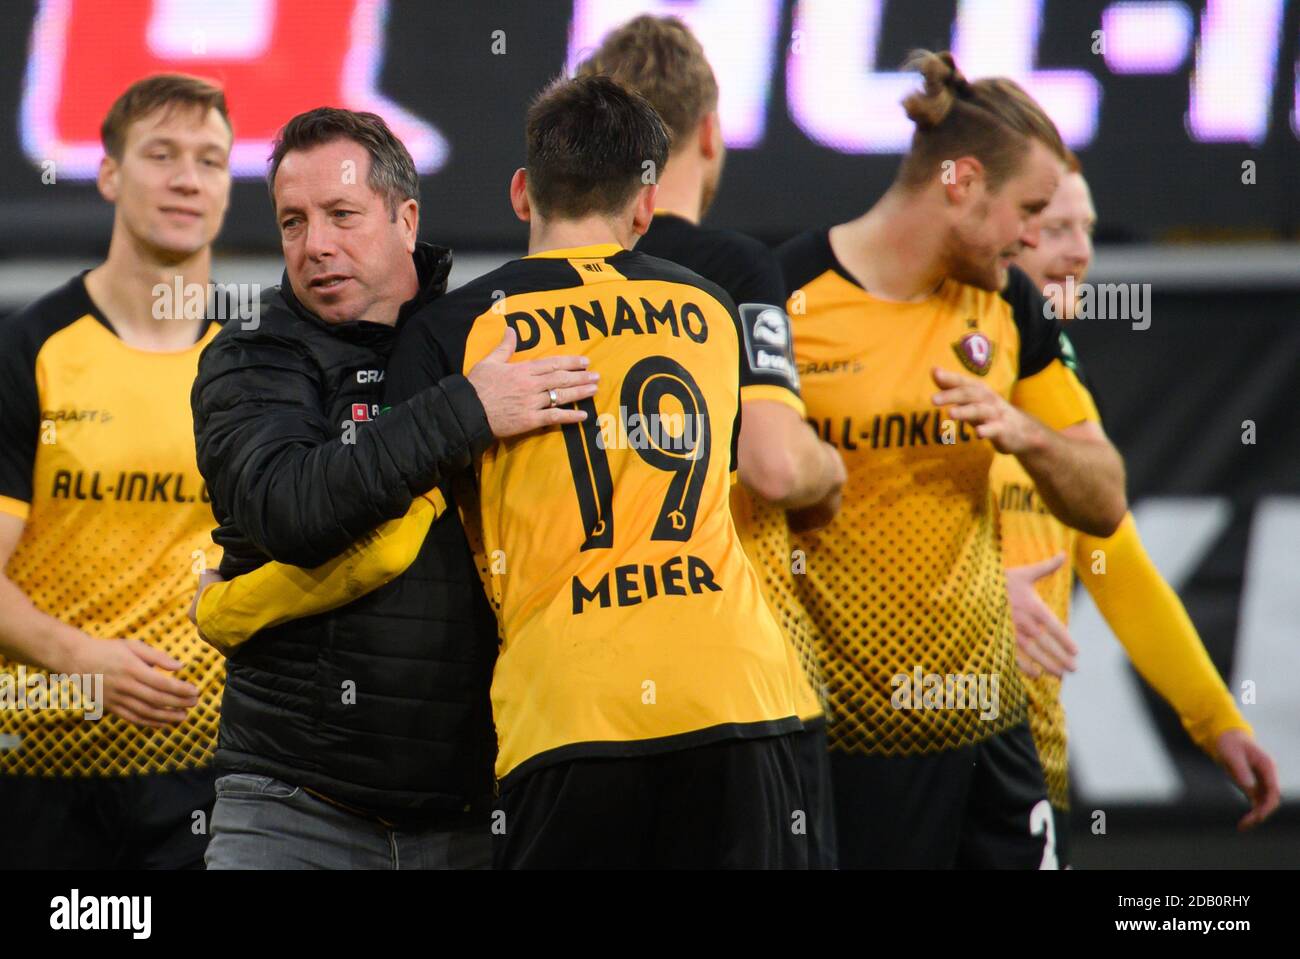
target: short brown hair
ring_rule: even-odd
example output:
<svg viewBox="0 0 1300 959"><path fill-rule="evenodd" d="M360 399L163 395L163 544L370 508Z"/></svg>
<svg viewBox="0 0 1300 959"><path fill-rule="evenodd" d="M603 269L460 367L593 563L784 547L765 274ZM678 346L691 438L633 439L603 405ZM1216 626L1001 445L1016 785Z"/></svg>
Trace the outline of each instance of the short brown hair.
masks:
<svg viewBox="0 0 1300 959"><path fill-rule="evenodd" d="M578 76L607 75L645 97L658 112L670 134L670 149L674 149L688 136L703 117L717 108L718 88L715 76L700 43L683 21L676 17L642 15L631 20L606 35L597 50L578 67Z"/></svg>
<svg viewBox="0 0 1300 959"><path fill-rule="evenodd" d="M278 132L269 161L267 181L274 208L274 185L279 166L287 154L294 150L306 150L344 139L350 140L362 146L370 156L371 162L367 182L371 189L386 198L391 216L395 221L398 207L408 199L419 200L419 181L414 162L406 147L392 132L382 117L370 112L359 112L330 107L320 107L294 116Z"/></svg>
<svg viewBox="0 0 1300 959"><path fill-rule="evenodd" d="M591 214L611 214L621 211L643 184L653 183L667 160L669 136L661 118L646 99L605 76L590 76L558 79L539 95L526 114L526 162L529 195L538 212L547 217L576 219Z"/></svg>
<svg viewBox="0 0 1300 959"><path fill-rule="evenodd" d="M969 83L958 69L951 54L915 50L904 65L921 73L925 87L902 100L903 106L916 127L909 153L905 156L899 170L898 182L910 188L925 184L944 160L973 155L985 166L990 189L996 190L1019 169L1033 139L1041 142L1064 162L1069 154L1054 123L1041 108L1016 82L1006 78L986 78Z"/></svg>
<svg viewBox="0 0 1300 959"><path fill-rule="evenodd" d="M126 140L127 131L131 124L159 109L191 108L201 110L204 117L210 109L216 109L228 127L231 128L224 92L221 88L201 78L183 74L156 74L137 81L129 86L114 102L101 125L101 139L106 154L116 160L121 160Z"/></svg>

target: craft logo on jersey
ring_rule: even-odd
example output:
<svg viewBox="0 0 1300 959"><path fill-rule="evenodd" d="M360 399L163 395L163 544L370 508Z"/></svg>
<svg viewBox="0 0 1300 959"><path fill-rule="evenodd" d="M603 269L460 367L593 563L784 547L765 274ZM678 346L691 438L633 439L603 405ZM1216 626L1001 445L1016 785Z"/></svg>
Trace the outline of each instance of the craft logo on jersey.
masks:
<svg viewBox="0 0 1300 959"><path fill-rule="evenodd" d="M808 375L841 374L846 373L856 374L862 372L864 364L859 360L836 360L821 362L805 362L798 365L798 372L801 376Z"/></svg>
<svg viewBox="0 0 1300 959"><path fill-rule="evenodd" d="M101 424L107 424L113 420L113 415L108 409L90 409L82 410L74 408L69 409L49 410L42 410L41 415L42 421L61 422L93 422Z"/></svg>
<svg viewBox="0 0 1300 959"><path fill-rule="evenodd" d="M954 351L965 368L971 372L981 376L986 375L991 367L996 347L983 332L976 331L966 335L953 344Z"/></svg>
<svg viewBox="0 0 1300 959"><path fill-rule="evenodd" d="M739 305L738 310L740 314L751 368L756 371L774 371L786 375L797 389L798 377L792 353L792 342L789 319L782 308L764 304L745 303Z"/></svg>

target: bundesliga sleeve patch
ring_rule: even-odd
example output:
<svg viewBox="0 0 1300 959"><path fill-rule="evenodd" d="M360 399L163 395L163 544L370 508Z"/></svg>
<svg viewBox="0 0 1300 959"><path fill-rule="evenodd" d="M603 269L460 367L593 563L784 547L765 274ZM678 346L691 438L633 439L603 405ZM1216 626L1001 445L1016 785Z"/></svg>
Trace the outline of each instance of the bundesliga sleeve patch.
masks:
<svg viewBox="0 0 1300 959"><path fill-rule="evenodd" d="M738 306L749 372L756 382L763 382L786 386L797 394L799 390L799 380L794 361L792 333L790 321L783 308L765 304L745 303Z"/></svg>

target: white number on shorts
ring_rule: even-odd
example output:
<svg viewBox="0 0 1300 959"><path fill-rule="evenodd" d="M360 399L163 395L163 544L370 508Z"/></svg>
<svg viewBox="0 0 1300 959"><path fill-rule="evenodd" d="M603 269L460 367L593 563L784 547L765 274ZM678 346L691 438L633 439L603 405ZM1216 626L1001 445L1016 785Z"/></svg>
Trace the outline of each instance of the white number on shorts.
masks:
<svg viewBox="0 0 1300 959"><path fill-rule="evenodd" d="M1045 835L1043 855L1039 870L1056 870L1060 869L1055 848L1055 841L1054 820L1049 800L1042 799L1032 808L1029 819L1031 836Z"/></svg>

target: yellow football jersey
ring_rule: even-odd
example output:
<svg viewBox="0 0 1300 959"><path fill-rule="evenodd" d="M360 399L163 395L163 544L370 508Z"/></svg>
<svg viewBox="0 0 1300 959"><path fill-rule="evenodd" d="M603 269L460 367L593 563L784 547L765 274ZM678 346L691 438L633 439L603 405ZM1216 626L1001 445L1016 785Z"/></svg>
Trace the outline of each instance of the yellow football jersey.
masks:
<svg viewBox="0 0 1300 959"><path fill-rule="evenodd" d="M1035 584L1035 590L1062 623L1068 623L1070 593L1072 585L1071 563L1077 534L1054 517L1040 499L1032 479L1014 456L998 455L994 458L991 480L999 514L1001 545L1005 567L1028 565L1063 553L1067 558L1063 566ZM1060 700L1061 678L1044 673L1038 677L1023 676L1028 695L1030 725L1052 805L1062 810L1069 809L1068 746L1065 712Z"/></svg>
<svg viewBox="0 0 1300 959"><path fill-rule="evenodd" d="M804 573L807 564L794 544L784 511L754 495L738 482L732 488L731 507L738 535L745 552L758 573L763 595L786 638L791 667L795 677L795 705L798 717L806 724L820 723L825 715L825 685L818 662L815 623L804 607L797 588L797 577Z"/></svg>
<svg viewBox="0 0 1300 959"><path fill-rule="evenodd" d="M0 709L0 772L36 775L89 776L168 771L207 764L214 748L224 676L223 658L201 641L186 614L199 570L216 564L221 552L211 542L212 512L196 461L189 398L199 354L220 328L213 323L190 349L172 353L143 352L125 344L96 310L80 277L4 323L0 353L0 383L7 409L0 421L0 510L25 520L24 532L5 570L38 609L97 637L137 639L163 650L186 665L175 675L199 687L200 700L185 722L161 731L140 727L110 715L91 722L77 709ZM35 669L0 659L0 680L17 687L21 675L30 689Z"/></svg>
<svg viewBox="0 0 1300 959"><path fill-rule="evenodd" d="M738 421L742 339L736 309L722 289L677 265L611 244L555 251L515 261L442 298L405 325L387 374L389 403L397 403L449 372L467 372L499 344L507 327L517 332L519 361L580 352L602 376L598 394L578 406L589 414L586 422L501 441L483 456L476 475L477 501L456 495L500 622L503 641L491 692L500 745L497 772L503 784L545 764L575 757L645 755L732 738L771 735L798 730L789 654L737 536L729 505Z"/></svg>
<svg viewBox="0 0 1300 959"><path fill-rule="evenodd" d="M1059 326L1041 312L1041 298L1018 270L1002 295L947 280L924 302L902 303L881 300L859 286L835 259L826 230L801 235L779 251L786 277L803 396L813 428L843 452L848 472L841 512L827 528L795 538L807 555L807 573L796 579L805 605L815 622L830 708L828 727L832 750L902 756L950 749L977 742L1027 720L1026 694L1014 657L1014 647L989 477L994 448L932 404L934 366L974 376L1055 428L1091 417L1087 393L1059 359Z"/></svg>

